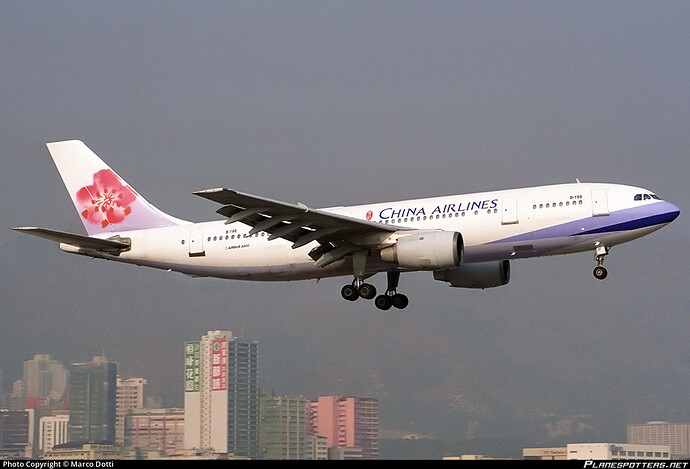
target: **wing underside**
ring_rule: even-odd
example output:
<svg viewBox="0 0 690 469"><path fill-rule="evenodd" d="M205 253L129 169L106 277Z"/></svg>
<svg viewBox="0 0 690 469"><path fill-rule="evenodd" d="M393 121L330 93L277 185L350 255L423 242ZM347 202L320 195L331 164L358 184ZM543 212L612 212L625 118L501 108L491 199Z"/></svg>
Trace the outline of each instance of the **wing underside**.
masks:
<svg viewBox="0 0 690 469"><path fill-rule="evenodd" d="M194 194L223 205L217 212L229 219L225 223L241 222L251 227L250 234L265 232L269 234L269 240L280 238L291 242L293 250L316 241L320 246L311 250L310 255L319 267L323 267L355 252L380 246L399 228L349 217L307 207L303 203L291 204L239 192L225 188L217 188L194 192Z"/></svg>

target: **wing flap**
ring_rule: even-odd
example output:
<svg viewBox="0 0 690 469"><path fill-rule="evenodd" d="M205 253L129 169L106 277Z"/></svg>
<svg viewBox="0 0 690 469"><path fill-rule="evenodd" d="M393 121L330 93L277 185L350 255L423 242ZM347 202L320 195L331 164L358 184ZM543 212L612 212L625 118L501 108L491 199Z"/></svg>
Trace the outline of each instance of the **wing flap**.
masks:
<svg viewBox="0 0 690 469"><path fill-rule="evenodd" d="M53 241L66 244L80 248L97 250L112 253L117 253L130 248L129 244L124 242L111 239L104 239L92 237L66 232L36 227L12 227L13 230L39 237Z"/></svg>

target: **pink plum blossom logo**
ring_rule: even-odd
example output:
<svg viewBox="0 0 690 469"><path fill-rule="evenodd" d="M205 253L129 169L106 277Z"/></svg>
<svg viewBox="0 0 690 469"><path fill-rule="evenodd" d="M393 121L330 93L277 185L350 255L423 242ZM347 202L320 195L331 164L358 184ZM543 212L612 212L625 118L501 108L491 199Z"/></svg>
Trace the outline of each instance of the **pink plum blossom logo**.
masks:
<svg viewBox="0 0 690 469"><path fill-rule="evenodd" d="M372 221L371 220L373 216L373 213L370 209L366 214L366 218L368 221Z"/></svg>
<svg viewBox="0 0 690 469"><path fill-rule="evenodd" d="M131 205L137 198L136 193L128 186L124 185L115 173L109 169L97 171L93 176L93 184L81 188L76 194L76 200L84 209L80 214L92 224L100 224L103 229L110 224L116 224L122 222L131 212Z"/></svg>

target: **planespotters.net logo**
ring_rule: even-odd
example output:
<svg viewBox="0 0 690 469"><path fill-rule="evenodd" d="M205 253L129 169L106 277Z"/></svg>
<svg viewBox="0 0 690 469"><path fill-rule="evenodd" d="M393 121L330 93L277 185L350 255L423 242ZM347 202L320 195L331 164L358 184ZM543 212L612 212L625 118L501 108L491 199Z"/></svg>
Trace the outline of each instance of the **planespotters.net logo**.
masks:
<svg viewBox="0 0 690 469"><path fill-rule="evenodd" d="M590 469L679 469L688 468L688 462L676 461L637 461L633 460L601 461L588 460L583 463L583 468Z"/></svg>

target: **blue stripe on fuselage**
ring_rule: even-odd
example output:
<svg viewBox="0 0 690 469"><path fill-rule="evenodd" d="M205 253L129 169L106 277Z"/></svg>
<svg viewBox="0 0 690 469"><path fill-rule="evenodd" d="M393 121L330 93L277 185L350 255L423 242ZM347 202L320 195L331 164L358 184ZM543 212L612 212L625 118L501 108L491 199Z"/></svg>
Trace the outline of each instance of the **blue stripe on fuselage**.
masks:
<svg viewBox="0 0 690 469"><path fill-rule="evenodd" d="M668 223L674 220L680 214L679 209L668 202L662 202L626 209L611 213L607 216L590 217L573 221L494 241L486 244L532 241L542 239L576 236L632 230Z"/></svg>

